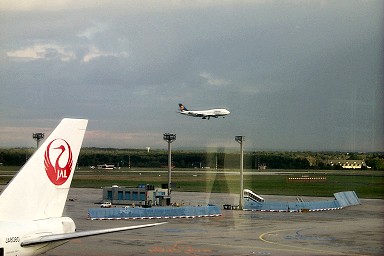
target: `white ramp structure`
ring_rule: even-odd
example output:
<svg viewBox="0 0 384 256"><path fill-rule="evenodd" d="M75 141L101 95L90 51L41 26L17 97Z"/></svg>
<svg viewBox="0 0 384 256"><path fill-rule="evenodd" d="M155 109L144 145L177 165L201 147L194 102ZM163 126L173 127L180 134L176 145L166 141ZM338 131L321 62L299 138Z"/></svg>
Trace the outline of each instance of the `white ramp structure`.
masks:
<svg viewBox="0 0 384 256"><path fill-rule="evenodd" d="M294 202L265 202L263 198L250 190L246 189L242 192L244 193L244 198L243 209L253 211L280 212L291 212L314 211L321 211L334 210L341 209L346 207L361 204L355 192L353 191L339 192L334 194L335 200L324 201L306 202L302 201Z"/></svg>
<svg viewBox="0 0 384 256"><path fill-rule="evenodd" d="M342 192L336 193L334 194L336 201L338 201L340 205L342 208L355 205L359 205L360 203L360 202L355 192L356 191L345 191L347 192Z"/></svg>

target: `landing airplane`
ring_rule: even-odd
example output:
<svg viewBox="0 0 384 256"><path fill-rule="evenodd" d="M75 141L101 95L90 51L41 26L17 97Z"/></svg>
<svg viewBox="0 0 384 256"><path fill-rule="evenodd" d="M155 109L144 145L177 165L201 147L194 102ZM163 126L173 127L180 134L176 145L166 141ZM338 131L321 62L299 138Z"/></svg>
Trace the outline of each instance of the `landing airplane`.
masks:
<svg viewBox="0 0 384 256"><path fill-rule="evenodd" d="M48 251L67 242L71 239L134 229L144 228L163 224L164 222L116 228L76 232L75 222L70 217L62 217L64 207L72 179L88 121L84 119L72 119L64 118L47 139L20 170L0 195L0 256L10 256L37 255Z"/></svg>
<svg viewBox="0 0 384 256"><path fill-rule="evenodd" d="M179 113L185 115L195 117L200 117L203 119L208 119L209 121L210 117L212 117L216 118L220 116L224 116L223 117L231 113L226 109L220 109L200 110L196 110L192 111L187 109L183 104L179 103Z"/></svg>

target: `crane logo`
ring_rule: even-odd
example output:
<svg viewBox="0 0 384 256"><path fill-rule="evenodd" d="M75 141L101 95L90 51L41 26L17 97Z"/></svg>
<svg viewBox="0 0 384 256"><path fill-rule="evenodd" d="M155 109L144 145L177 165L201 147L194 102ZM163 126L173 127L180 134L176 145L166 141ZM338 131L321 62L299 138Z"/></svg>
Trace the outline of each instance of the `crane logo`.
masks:
<svg viewBox="0 0 384 256"><path fill-rule="evenodd" d="M54 139L49 143L45 152L44 162L47 175L51 182L56 185L61 185L66 182L69 177L71 173L73 161L72 156L72 151L70 145L65 140L61 139Z"/></svg>

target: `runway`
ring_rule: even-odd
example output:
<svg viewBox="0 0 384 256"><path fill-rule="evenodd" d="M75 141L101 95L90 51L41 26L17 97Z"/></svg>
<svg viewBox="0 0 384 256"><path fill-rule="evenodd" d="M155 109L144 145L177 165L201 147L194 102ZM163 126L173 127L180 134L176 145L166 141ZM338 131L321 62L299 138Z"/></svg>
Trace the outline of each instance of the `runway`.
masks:
<svg viewBox="0 0 384 256"><path fill-rule="evenodd" d="M384 210L383 200L361 199L362 204L340 210L319 212L297 213L258 212L223 210L221 217L211 217L188 219L168 219L166 224L150 228L72 240L64 245L50 251L46 255L56 256L63 255L177 255L348 255L384 255L384 249ZM115 220L93 221L87 219L87 209L95 206L94 202L100 201L102 194L102 189L75 189L70 190L69 198L67 202L64 215L70 217L75 221L78 231L112 227L117 227L165 221L163 220ZM208 203L218 205L238 203L238 195L224 194L173 192L171 201L182 202L187 205L203 205ZM268 201L292 201L295 197L269 196L262 195ZM329 198L321 199L332 200L331 194ZM303 198L309 200L314 198Z"/></svg>

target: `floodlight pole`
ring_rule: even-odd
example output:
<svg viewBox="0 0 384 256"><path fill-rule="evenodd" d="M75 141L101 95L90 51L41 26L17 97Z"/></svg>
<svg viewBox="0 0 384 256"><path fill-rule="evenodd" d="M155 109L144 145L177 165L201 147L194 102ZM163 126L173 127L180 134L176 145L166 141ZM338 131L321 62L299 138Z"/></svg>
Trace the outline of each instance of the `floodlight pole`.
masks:
<svg viewBox="0 0 384 256"><path fill-rule="evenodd" d="M172 165L171 148L171 143L176 140L176 134L166 133L163 134L163 139L168 142L168 195L172 194L171 193L171 173Z"/></svg>
<svg viewBox="0 0 384 256"><path fill-rule="evenodd" d="M43 138L44 140L44 133L33 133L33 140L34 138L37 142L37 148L39 148L39 143Z"/></svg>
<svg viewBox="0 0 384 256"><path fill-rule="evenodd" d="M245 139L245 137L243 136L235 136L235 141L239 143L240 145L240 194L239 205L239 209L242 210L243 208L243 198L244 200L243 191L243 142Z"/></svg>

